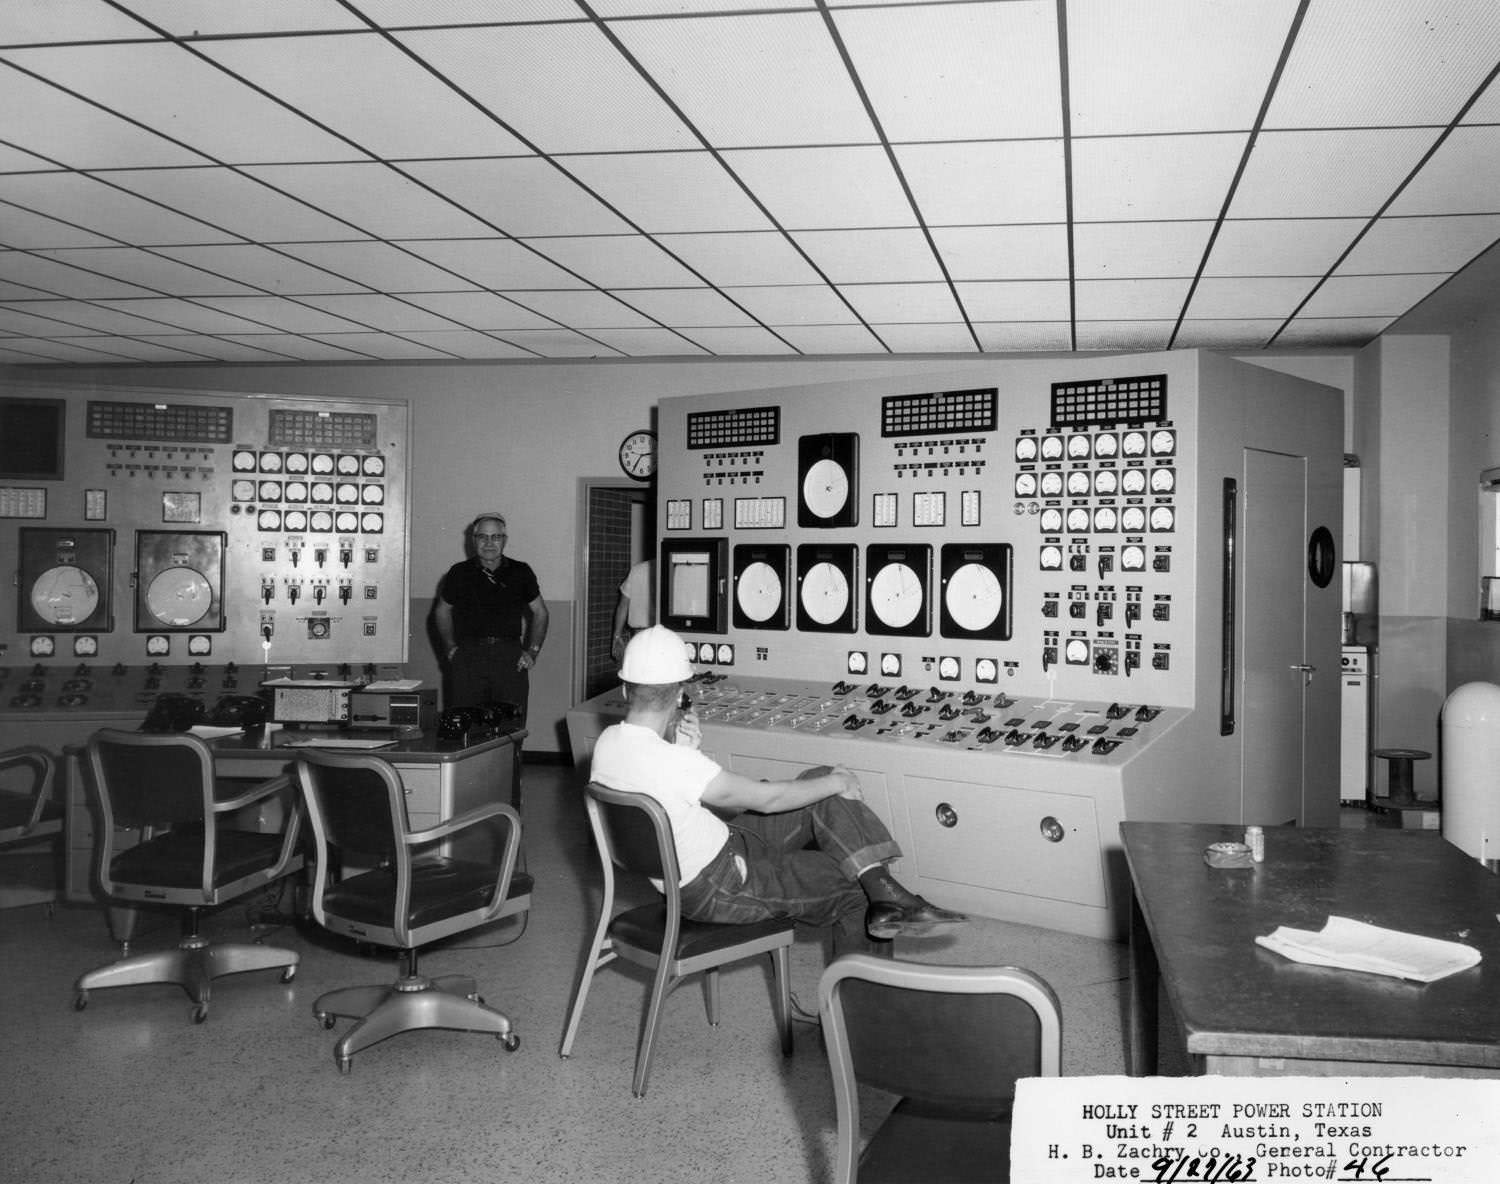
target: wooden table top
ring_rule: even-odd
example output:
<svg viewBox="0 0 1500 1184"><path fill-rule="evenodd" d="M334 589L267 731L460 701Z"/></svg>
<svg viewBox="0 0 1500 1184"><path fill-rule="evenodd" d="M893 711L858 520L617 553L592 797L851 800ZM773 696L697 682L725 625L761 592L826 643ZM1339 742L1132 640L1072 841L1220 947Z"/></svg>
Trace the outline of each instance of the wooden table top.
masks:
<svg viewBox="0 0 1500 1184"><path fill-rule="evenodd" d="M1387 828L1347 829L1266 827L1264 862L1245 869L1213 869L1204 864L1203 851L1213 841L1243 841L1243 827L1124 821L1120 830L1137 900L1152 940L1165 990L1186 1037L1189 1054L1500 1067L1500 878L1433 832ZM1253 942L1279 926L1320 930L1331 915L1473 946L1483 955L1479 965L1425 986L1379 975L1295 963Z"/></svg>

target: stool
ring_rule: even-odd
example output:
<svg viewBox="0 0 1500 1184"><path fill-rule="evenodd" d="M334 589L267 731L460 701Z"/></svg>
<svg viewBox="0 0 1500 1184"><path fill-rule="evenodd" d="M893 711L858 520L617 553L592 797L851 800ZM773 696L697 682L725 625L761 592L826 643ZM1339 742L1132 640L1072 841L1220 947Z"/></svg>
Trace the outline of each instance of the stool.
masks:
<svg viewBox="0 0 1500 1184"><path fill-rule="evenodd" d="M1437 827L1438 809L1436 801L1420 801L1414 794L1413 765L1415 761L1429 759L1432 755L1428 751L1412 748L1385 748L1374 750L1373 755L1388 762L1388 796L1372 798L1375 809L1392 811L1398 814L1403 827L1416 827L1420 829L1432 829Z"/></svg>

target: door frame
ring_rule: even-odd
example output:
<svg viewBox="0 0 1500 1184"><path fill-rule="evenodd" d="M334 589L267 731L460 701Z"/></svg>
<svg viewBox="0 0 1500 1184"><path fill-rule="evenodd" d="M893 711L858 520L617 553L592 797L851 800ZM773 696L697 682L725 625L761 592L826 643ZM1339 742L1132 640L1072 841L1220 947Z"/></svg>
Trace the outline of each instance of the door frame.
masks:
<svg viewBox="0 0 1500 1184"><path fill-rule="evenodd" d="M574 585L575 595L572 647L574 658L570 675L571 698L574 703L583 702L588 684L592 655L589 650L589 616L592 593L607 591L590 584L591 579L598 584L609 583L608 591L615 590L624 573L617 579L601 577L590 548L594 494L600 490L618 492L632 502L639 501L644 508L639 528L644 538L632 538L632 556L650 546L654 551L655 519L655 486L615 477L585 477L578 480Z"/></svg>

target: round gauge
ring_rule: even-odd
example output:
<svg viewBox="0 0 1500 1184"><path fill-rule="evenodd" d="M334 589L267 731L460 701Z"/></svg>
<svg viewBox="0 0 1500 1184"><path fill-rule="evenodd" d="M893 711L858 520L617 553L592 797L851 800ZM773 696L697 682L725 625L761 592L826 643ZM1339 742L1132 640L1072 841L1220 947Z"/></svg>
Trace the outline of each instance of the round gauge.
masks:
<svg viewBox="0 0 1500 1184"><path fill-rule="evenodd" d="M1122 441L1122 450L1124 455L1128 457L1139 457L1145 454L1147 443L1145 433L1139 430L1132 430L1124 433Z"/></svg>
<svg viewBox="0 0 1500 1184"><path fill-rule="evenodd" d="M1067 441L1067 456L1072 459L1085 459L1089 457L1091 448L1090 438L1085 434L1076 434L1069 437Z"/></svg>
<svg viewBox="0 0 1500 1184"><path fill-rule="evenodd" d="M353 504L359 502L359 486L347 483L341 483L337 485L336 494L337 501L342 504Z"/></svg>
<svg viewBox="0 0 1500 1184"><path fill-rule="evenodd" d="M1049 508L1042 511L1039 524L1043 533L1052 534L1060 532L1063 524L1063 519L1061 510L1054 508Z"/></svg>
<svg viewBox="0 0 1500 1184"><path fill-rule="evenodd" d="M849 482L848 475L842 465L831 459L824 458L815 462L808 470L803 483L803 500L810 512L818 518L826 519L834 517L845 507L849 494Z"/></svg>
<svg viewBox="0 0 1500 1184"><path fill-rule="evenodd" d="M861 651L850 651L848 655L847 669L850 674L863 675L867 670L867 655Z"/></svg>
<svg viewBox="0 0 1500 1184"><path fill-rule="evenodd" d="M310 519L310 525L312 530L319 532L328 532L332 530L333 524L333 518L332 513L322 510L312 512Z"/></svg>
<svg viewBox="0 0 1500 1184"><path fill-rule="evenodd" d="M1083 508L1072 508L1067 513L1067 528L1070 533L1083 533L1089 529L1090 517L1088 511Z"/></svg>
<svg viewBox="0 0 1500 1184"><path fill-rule="evenodd" d="M1155 493L1171 493L1175 488L1175 470L1169 467L1159 467L1151 471L1149 483L1151 491Z"/></svg>
<svg viewBox="0 0 1500 1184"><path fill-rule="evenodd" d="M1094 476L1094 491L1097 496L1110 496L1115 494L1119 485L1118 475L1114 469L1101 469Z"/></svg>
<svg viewBox="0 0 1500 1184"><path fill-rule="evenodd" d="M309 468L309 461L306 453L288 453L285 458L285 472L293 474L302 474L307 472Z"/></svg>
<svg viewBox="0 0 1500 1184"><path fill-rule="evenodd" d="M308 520L306 512L301 510L290 510L285 513L284 520L284 529L291 531L302 531L306 529Z"/></svg>
<svg viewBox="0 0 1500 1184"><path fill-rule="evenodd" d="M148 585L145 595L146 606L155 619L167 625L177 627L191 626L208 614L212 606L213 594L211 583L200 571L184 566L175 566L162 570Z"/></svg>
<svg viewBox="0 0 1500 1184"><path fill-rule="evenodd" d="M1059 472L1051 471L1042 474L1040 482L1040 490L1043 496L1050 497L1060 496L1063 488L1063 477Z"/></svg>
<svg viewBox="0 0 1500 1184"><path fill-rule="evenodd" d="M76 657L93 657L98 655L98 638L92 635L78 635L73 642L73 652Z"/></svg>
<svg viewBox="0 0 1500 1184"><path fill-rule="evenodd" d="M1143 547L1132 544L1123 548L1121 554L1121 564L1123 569L1129 571L1139 571L1145 569L1145 552Z"/></svg>
<svg viewBox="0 0 1500 1184"><path fill-rule="evenodd" d="M849 600L849 586L843 571L834 564L826 561L814 564L802 580L800 595L801 604L808 616L820 625L829 625L839 620L847 611Z"/></svg>
<svg viewBox="0 0 1500 1184"><path fill-rule="evenodd" d="M1094 457L1107 459L1117 456L1119 449L1119 439L1114 433L1102 433L1094 439Z"/></svg>
<svg viewBox="0 0 1500 1184"><path fill-rule="evenodd" d="M211 653L212 645L210 637L204 634L194 634L188 638L188 651L191 656L205 656Z"/></svg>
<svg viewBox="0 0 1500 1184"><path fill-rule="evenodd" d="M54 638L48 635L39 635L31 638L29 647L30 657L51 657L55 651L55 643Z"/></svg>
<svg viewBox="0 0 1500 1184"><path fill-rule="evenodd" d="M1153 456L1167 456L1175 453L1175 432L1165 429L1161 429L1152 433L1150 440L1150 449Z"/></svg>
<svg viewBox="0 0 1500 1184"><path fill-rule="evenodd" d="M768 563L758 560L748 564L741 572L736 584L736 600L741 610L748 619L758 623L770 620L780 611L783 599L783 587L781 578L775 567Z"/></svg>
<svg viewBox="0 0 1500 1184"><path fill-rule="evenodd" d="M1062 458L1064 451L1064 446L1062 438L1056 435L1048 435L1041 440L1041 455L1044 460L1054 460Z"/></svg>
<svg viewBox="0 0 1500 1184"><path fill-rule="evenodd" d="M384 487L375 483L362 486L361 497L362 502L367 505L379 505L384 503Z"/></svg>
<svg viewBox="0 0 1500 1184"><path fill-rule="evenodd" d="M1121 515L1121 528L1127 532L1139 532L1145 530L1146 518L1144 509L1137 506L1125 507Z"/></svg>
<svg viewBox="0 0 1500 1184"><path fill-rule="evenodd" d="M254 452L242 449L234 452L232 459L232 469L237 472L253 472L256 467L256 456Z"/></svg>
<svg viewBox="0 0 1500 1184"><path fill-rule="evenodd" d="M1015 445L1015 460L1022 462L1034 461L1038 453L1038 444L1035 437L1025 436L1017 438Z"/></svg>
<svg viewBox="0 0 1500 1184"><path fill-rule="evenodd" d="M656 475L658 460L658 447L656 433L643 429L630 432L621 442L618 449L618 461L623 472L634 480L647 481Z"/></svg>
<svg viewBox="0 0 1500 1184"><path fill-rule="evenodd" d="M720 643L717 648L716 656L719 663L726 664L732 663L734 651L732 645L728 643Z"/></svg>
<svg viewBox="0 0 1500 1184"><path fill-rule="evenodd" d="M880 622L891 628L904 628L917 618L925 602L925 590L918 573L905 563L891 562L883 566L872 578L869 591L869 609Z"/></svg>
<svg viewBox="0 0 1500 1184"><path fill-rule="evenodd" d="M944 597L944 605L953 622L968 633L986 630L999 616L1004 606L1004 591L995 572L984 564L971 562L959 566L948 579ZM950 675L942 675L942 662L938 663L940 676L957 678L957 669Z"/></svg>
<svg viewBox="0 0 1500 1184"><path fill-rule="evenodd" d="M1038 486L1035 474L1027 472L1017 473L1015 480L1015 492L1017 497L1032 497L1036 495Z"/></svg>
<svg viewBox="0 0 1500 1184"><path fill-rule="evenodd" d="M899 677L902 667L900 655L892 653L884 653L880 661L880 673L887 677Z"/></svg>
<svg viewBox="0 0 1500 1184"><path fill-rule="evenodd" d="M1090 490L1090 478L1088 472L1084 470L1073 470L1067 475L1066 482L1067 490L1070 496L1085 496Z"/></svg>
<svg viewBox="0 0 1500 1184"><path fill-rule="evenodd" d="M994 659L986 658L979 658L975 664L975 679L980 682L995 682L998 677L998 666Z"/></svg>
<svg viewBox="0 0 1500 1184"><path fill-rule="evenodd" d="M1117 511L1111 507L1101 507L1094 512L1093 526L1096 531L1114 531L1118 523Z"/></svg>
<svg viewBox="0 0 1500 1184"><path fill-rule="evenodd" d="M949 680L955 680L959 678L961 671L960 661L955 657L946 656L939 658L938 667L938 675L940 679Z"/></svg>
<svg viewBox="0 0 1500 1184"><path fill-rule="evenodd" d="M93 614L99 604L99 590L96 581L86 570L71 564L61 564L43 572L34 583L31 590L31 604L38 616L48 624L68 626L80 624Z"/></svg>
<svg viewBox="0 0 1500 1184"><path fill-rule="evenodd" d="M1151 530L1159 532L1173 531L1175 523L1175 514L1172 508L1167 506L1158 506L1152 508L1149 515Z"/></svg>
<svg viewBox="0 0 1500 1184"><path fill-rule="evenodd" d="M1065 644L1065 657L1067 662L1071 664L1086 664L1088 660L1088 644L1085 640L1077 638L1070 638Z"/></svg>
<svg viewBox="0 0 1500 1184"><path fill-rule="evenodd" d="M358 526L358 516L352 512L341 512L336 515L335 523L336 531L344 533L352 533L356 531Z"/></svg>
<svg viewBox="0 0 1500 1184"><path fill-rule="evenodd" d="M360 530L366 533L380 533L383 529L383 514L367 512L360 516Z"/></svg>
<svg viewBox="0 0 1500 1184"><path fill-rule="evenodd" d="M699 644L698 653L698 660L702 662L711 663L715 660L715 647L713 642L704 642Z"/></svg>
<svg viewBox="0 0 1500 1184"><path fill-rule="evenodd" d="M1061 570L1063 563L1063 554L1060 547L1052 545L1042 547L1040 558L1040 565L1043 570Z"/></svg>
<svg viewBox="0 0 1500 1184"><path fill-rule="evenodd" d="M259 462L259 468L261 472L270 473L280 473L283 468L283 459L281 453L271 452L260 453Z"/></svg>
<svg viewBox="0 0 1500 1184"><path fill-rule="evenodd" d="M276 501L282 498L282 486L280 482L274 481L260 481L258 488L258 498L263 501Z"/></svg>
<svg viewBox="0 0 1500 1184"><path fill-rule="evenodd" d="M233 500L242 502L254 500L255 496L256 485L254 481L246 479L232 481L231 492Z"/></svg>
<svg viewBox="0 0 1500 1184"><path fill-rule="evenodd" d="M1124 471L1121 480L1121 487L1126 495L1142 493L1146 486L1146 476L1143 470L1136 468L1129 468Z"/></svg>
<svg viewBox="0 0 1500 1184"><path fill-rule="evenodd" d="M322 453L315 453L311 458L311 471L316 474L333 474L335 467L335 462L332 454Z"/></svg>
<svg viewBox="0 0 1500 1184"><path fill-rule="evenodd" d="M148 635L146 643L146 651L149 656L162 656L168 654L170 649L170 641L165 635Z"/></svg>
<svg viewBox="0 0 1500 1184"><path fill-rule="evenodd" d="M337 458L336 467L337 473L341 475L353 475L358 474L360 467L360 458L354 455L344 454Z"/></svg>
<svg viewBox="0 0 1500 1184"><path fill-rule="evenodd" d="M288 481L283 488L286 501L302 502L308 500L308 484L301 481Z"/></svg>
<svg viewBox="0 0 1500 1184"><path fill-rule="evenodd" d="M280 529L281 516L279 511L271 510L261 510L257 517L257 525L260 530L276 530Z"/></svg>
<svg viewBox="0 0 1500 1184"><path fill-rule="evenodd" d="M689 663L698 661L698 654L696 642L684 642L684 656Z"/></svg>
<svg viewBox="0 0 1500 1184"><path fill-rule="evenodd" d="M332 484L327 482L314 482L311 487L311 500L316 503L331 503L334 499L334 488Z"/></svg>
<svg viewBox="0 0 1500 1184"><path fill-rule="evenodd" d="M368 455L363 458L361 467L364 475L369 476L383 476L385 472L385 463L384 458L378 455Z"/></svg>

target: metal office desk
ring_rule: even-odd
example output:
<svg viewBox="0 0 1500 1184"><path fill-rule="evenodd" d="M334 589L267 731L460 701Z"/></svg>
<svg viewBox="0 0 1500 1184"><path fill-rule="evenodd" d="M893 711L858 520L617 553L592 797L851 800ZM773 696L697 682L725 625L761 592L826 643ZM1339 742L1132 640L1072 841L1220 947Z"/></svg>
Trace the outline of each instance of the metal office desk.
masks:
<svg viewBox="0 0 1500 1184"><path fill-rule="evenodd" d="M1197 1071L1227 1075L1388 1076L1495 1076L1500 1066L1500 878L1433 833L1406 830L1266 828L1266 861L1247 869L1212 869L1201 858L1209 842L1242 840L1243 827L1124 821L1120 829L1132 883L1130 1072L1138 1077L1157 1073L1158 987L1162 987ZM1473 946L1482 952L1479 965L1425 986L1373 974L1298 964L1253 943L1279 926L1320 930L1330 914Z"/></svg>

